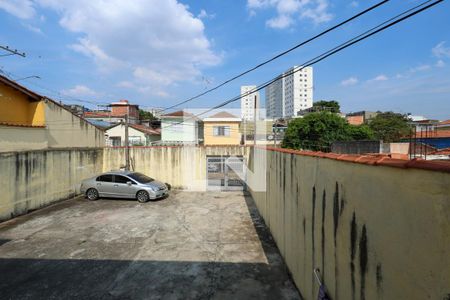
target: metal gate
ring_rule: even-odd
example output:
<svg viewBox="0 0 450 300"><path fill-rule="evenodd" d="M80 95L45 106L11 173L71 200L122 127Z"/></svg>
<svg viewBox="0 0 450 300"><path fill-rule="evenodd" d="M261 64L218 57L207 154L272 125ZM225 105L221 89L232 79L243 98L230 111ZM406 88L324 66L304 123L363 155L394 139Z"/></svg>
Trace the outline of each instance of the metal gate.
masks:
<svg viewBox="0 0 450 300"><path fill-rule="evenodd" d="M212 156L207 157L207 186L208 190L237 191L245 189L245 180L244 182L245 177L244 158L242 157L213 156Z"/></svg>

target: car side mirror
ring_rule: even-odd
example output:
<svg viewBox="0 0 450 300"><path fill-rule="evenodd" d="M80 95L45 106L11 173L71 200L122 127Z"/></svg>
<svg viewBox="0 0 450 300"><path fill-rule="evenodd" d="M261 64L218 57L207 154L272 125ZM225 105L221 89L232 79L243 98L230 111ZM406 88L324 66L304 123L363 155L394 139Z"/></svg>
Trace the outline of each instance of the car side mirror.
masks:
<svg viewBox="0 0 450 300"><path fill-rule="evenodd" d="M131 180L130 182L129 180L126 184L129 186L133 185L132 184Z"/></svg>

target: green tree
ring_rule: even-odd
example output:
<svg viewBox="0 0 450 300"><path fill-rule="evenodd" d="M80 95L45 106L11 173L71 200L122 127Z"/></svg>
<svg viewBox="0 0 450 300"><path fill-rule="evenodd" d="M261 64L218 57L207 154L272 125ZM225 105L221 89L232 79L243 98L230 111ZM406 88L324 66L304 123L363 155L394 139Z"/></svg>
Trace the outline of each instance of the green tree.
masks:
<svg viewBox="0 0 450 300"><path fill-rule="evenodd" d="M152 113L144 110L139 109L139 119L142 120L154 120L155 118Z"/></svg>
<svg viewBox="0 0 450 300"><path fill-rule="evenodd" d="M322 100L313 103L313 107L321 108L323 110L327 110L334 113L339 113L340 111L340 104L336 101L326 101Z"/></svg>
<svg viewBox="0 0 450 300"><path fill-rule="evenodd" d="M371 140L375 139L375 135L373 131L369 126L365 124L361 125L353 125L349 124L348 129L348 133L351 140Z"/></svg>
<svg viewBox="0 0 450 300"><path fill-rule="evenodd" d="M398 113L390 112L384 112L380 113L369 122L369 126L372 130L376 138L385 142L394 142L399 141L403 137L407 136L410 132L410 125L409 127L407 116Z"/></svg>
<svg viewBox="0 0 450 300"><path fill-rule="evenodd" d="M333 142L338 141L361 140L371 139L373 135L370 129L366 126L354 126L349 124L345 119L334 113L326 112L310 113L303 118L294 119L289 123L281 146L285 148L302 149L307 149L317 151L329 151Z"/></svg>

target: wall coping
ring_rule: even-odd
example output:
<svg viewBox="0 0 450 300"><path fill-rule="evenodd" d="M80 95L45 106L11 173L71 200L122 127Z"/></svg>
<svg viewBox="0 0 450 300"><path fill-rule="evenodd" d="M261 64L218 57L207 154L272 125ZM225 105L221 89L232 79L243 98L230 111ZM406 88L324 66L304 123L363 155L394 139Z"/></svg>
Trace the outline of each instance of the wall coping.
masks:
<svg viewBox="0 0 450 300"><path fill-rule="evenodd" d="M102 150L105 148L103 147L71 147L63 148L65 147L60 147L58 148L53 148L33 149L29 150L11 151L0 152L0 155L5 155L29 153L38 152L47 152L56 151L54 152L61 151L85 151Z"/></svg>
<svg viewBox="0 0 450 300"><path fill-rule="evenodd" d="M256 147L270 151L306 156L329 159L354 163L376 166L386 166L406 169L409 168L450 173L450 162L442 161L429 161L418 158L410 160L397 159L391 158L385 154L358 155L352 154L346 154L328 153L313 151L288 149L284 148L268 147Z"/></svg>

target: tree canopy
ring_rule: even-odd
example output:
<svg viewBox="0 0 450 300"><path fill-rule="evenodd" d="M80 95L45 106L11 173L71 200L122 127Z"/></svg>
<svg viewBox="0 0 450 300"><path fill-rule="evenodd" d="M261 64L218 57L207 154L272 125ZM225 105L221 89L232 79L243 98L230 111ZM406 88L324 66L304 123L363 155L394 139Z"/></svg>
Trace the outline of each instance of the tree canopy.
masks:
<svg viewBox="0 0 450 300"><path fill-rule="evenodd" d="M154 120L155 118L152 113L144 110L139 109L139 119L142 120Z"/></svg>
<svg viewBox="0 0 450 300"><path fill-rule="evenodd" d="M374 138L372 130L366 125L357 126L349 124L345 119L334 113L327 112L323 112L311 113L302 118L295 119L289 122L282 144L282 148L307 149L317 151L330 151L332 143L336 141L366 140Z"/></svg>
<svg viewBox="0 0 450 300"><path fill-rule="evenodd" d="M408 119L406 115L401 114L392 112L384 112L380 113L369 122L369 126L374 133L376 138L385 142L394 142L399 141L403 137L410 135L410 127L408 123Z"/></svg>
<svg viewBox="0 0 450 300"><path fill-rule="evenodd" d="M323 110L327 110L334 113L339 113L340 111L340 105L337 101L331 100L333 101L328 101L322 100L313 103L313 107L323 108L321 109Z"/></svg>

